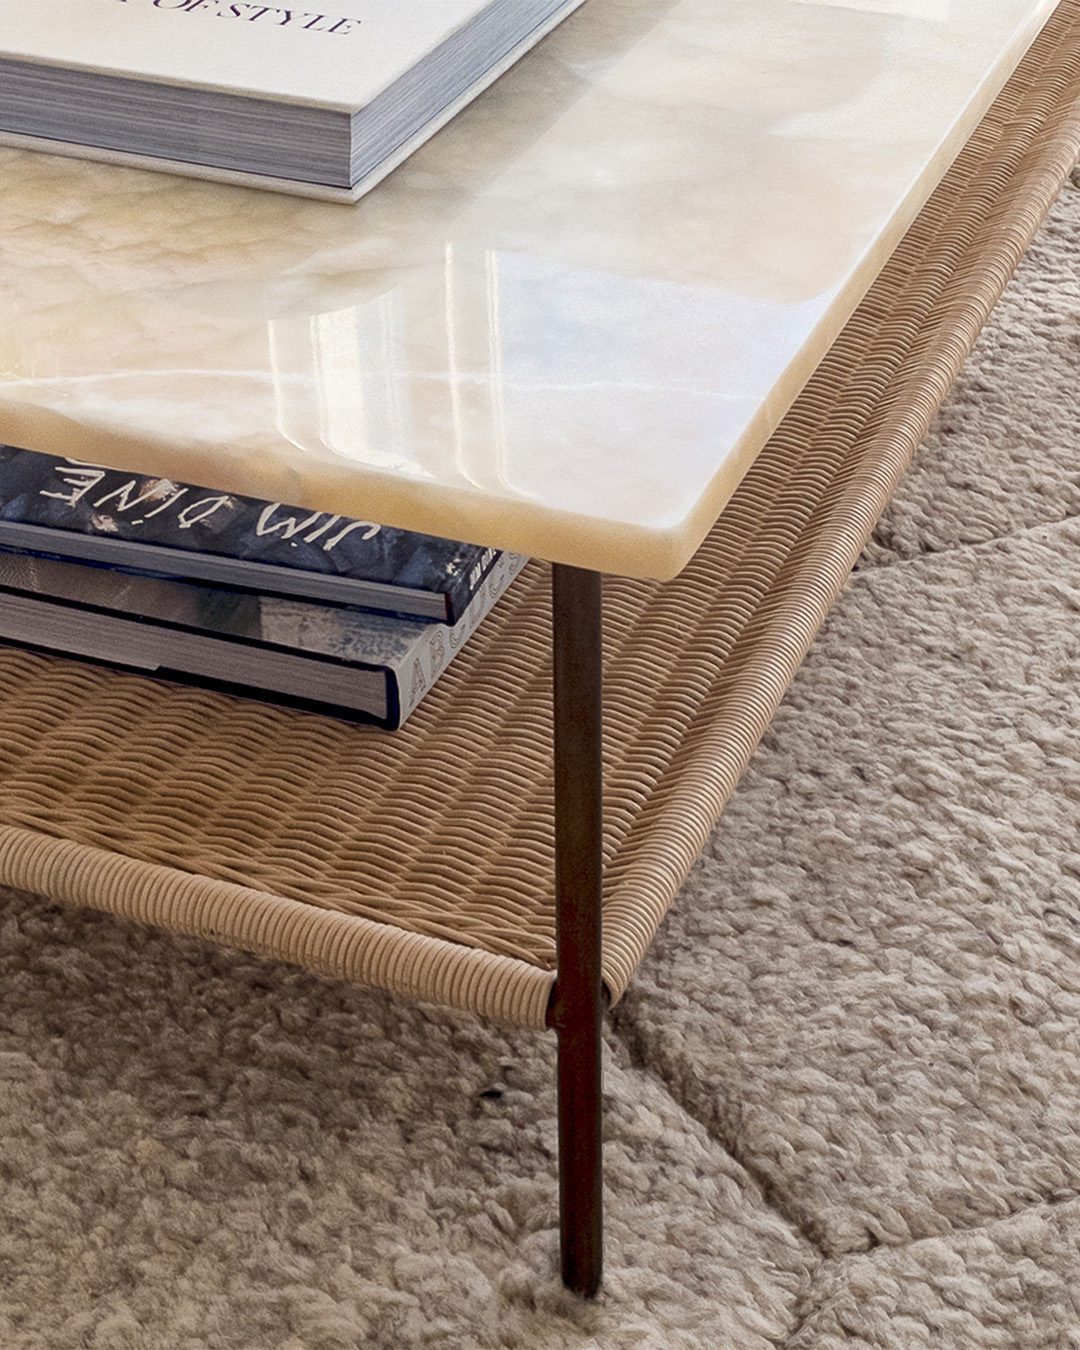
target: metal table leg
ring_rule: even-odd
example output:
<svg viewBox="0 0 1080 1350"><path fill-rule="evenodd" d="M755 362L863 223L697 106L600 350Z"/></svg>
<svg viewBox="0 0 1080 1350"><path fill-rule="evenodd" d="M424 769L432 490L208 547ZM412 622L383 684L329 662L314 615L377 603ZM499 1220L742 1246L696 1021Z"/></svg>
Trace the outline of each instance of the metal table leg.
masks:
<svg viewBox="0 0 1080 1350"><path fill-rule="evenodd" d="M602 1021L606 1002L601 977L602 765L601 574L556 564L553 570L554 658L554 702L557 976L551 1017L558 1035L558 1086L561 1262L563 1284L587 1298L596 1294L601 1280L603 1251L602 1179Z"/></svg>

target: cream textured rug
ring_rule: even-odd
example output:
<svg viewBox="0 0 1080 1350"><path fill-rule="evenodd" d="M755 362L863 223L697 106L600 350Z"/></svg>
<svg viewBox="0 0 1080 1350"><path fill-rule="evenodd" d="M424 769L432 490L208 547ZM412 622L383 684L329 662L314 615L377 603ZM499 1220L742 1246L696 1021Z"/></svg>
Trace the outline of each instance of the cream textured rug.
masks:
<svg viewBox="0 0 1080 1350"><path fill-rule="evenodd" d="M611 1028L608 1082L609 1259L606 1297L590 1308L568 1299L553 1278L555 1208L553 1046L544 1037L510 1035L288 969L13 895L0 896L0 1348L8 1350L404 1350L408 1347L636 1350L785 1350L1080 1347L1080 425L1080 177L1066 190L937 424Z"/></svg>

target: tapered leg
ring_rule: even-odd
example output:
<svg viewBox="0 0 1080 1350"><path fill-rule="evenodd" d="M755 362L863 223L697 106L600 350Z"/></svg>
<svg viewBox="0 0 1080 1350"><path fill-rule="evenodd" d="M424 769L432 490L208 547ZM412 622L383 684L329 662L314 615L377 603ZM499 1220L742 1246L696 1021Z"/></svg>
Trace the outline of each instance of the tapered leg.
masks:
<svg viewBox="0 0 1080 1350"><path fill-rule="evenodd" d="M557 974L553 1013L558 1039L558 1098L562 1280L569 1289L590 1298L600 1285L603 1252L602 1173L601 1026L605 1003L601 975L602 776L601 755L601 575L566 566L553 567L554 644L554 688Z"/></svg>

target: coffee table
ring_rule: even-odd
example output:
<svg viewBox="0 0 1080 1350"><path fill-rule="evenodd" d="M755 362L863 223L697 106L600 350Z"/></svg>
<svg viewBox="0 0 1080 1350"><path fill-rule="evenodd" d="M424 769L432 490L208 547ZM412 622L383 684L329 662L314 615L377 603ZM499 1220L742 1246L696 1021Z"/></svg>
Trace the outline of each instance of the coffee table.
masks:
<svg viewBox="0 0 1080 1350"><path fill-rule="evenodd" d="M962 359L1078 152L1079 0L594 0L359 207L341 208L0 149L0 267L6 306L0 341L0 437L13 443L528 553L551 562L552 618L545 569L536 564L397 736L11 649L0 655L0 882L297 961L319 971L558 1033L562 1278L588 1296L601 1280L601 1026L604 1007L620 997Z"/></svg>

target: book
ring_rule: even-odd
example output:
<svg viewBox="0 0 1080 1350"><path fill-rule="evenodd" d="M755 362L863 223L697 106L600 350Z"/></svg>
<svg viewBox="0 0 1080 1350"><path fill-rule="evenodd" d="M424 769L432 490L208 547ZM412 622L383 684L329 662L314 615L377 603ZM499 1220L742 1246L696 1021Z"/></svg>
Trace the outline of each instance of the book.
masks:
<svg viewBox="0 0 1080 1350"><path fill-rule="evenodd" d="M267 597L0 551L0 642L65 654L163 678L206 684L240 694L299 704L335 715L374 721L389 729L398 729L421 702L526 563L526 558L503 553L455 625L399 619L281 597Z"/></svg>
<svg viewBox="0 0 1080 1350"><path fill-rule="evenodd" d="M0 548L115 568L456 624L499 556L496 550L255 499L0 445Z"/></svg>
<svg viewBox="0 0 1080 1350"><path fill-rule="evenodd" d="M8 0L0 29L0 132L6 140L40 149L104 158L333 199L355 200L384 177L583 1L567 0L335 0L304 7L225 0Z"/></svg>

